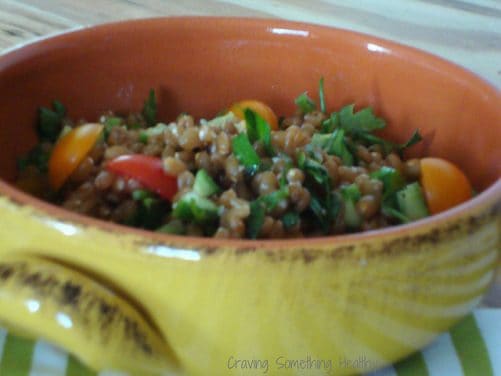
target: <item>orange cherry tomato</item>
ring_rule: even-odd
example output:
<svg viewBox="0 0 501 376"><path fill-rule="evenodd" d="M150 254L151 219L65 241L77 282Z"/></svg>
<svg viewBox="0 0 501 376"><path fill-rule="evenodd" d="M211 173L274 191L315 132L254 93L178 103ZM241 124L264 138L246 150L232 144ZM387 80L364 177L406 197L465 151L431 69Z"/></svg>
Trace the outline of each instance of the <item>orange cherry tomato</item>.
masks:
<svg viewBox="0 0 501 376"><path fill-rule="evenodd" d="M248 108L260 115L270 126L271 130L278 130L278 119L273 110L269 106L262 102L257 100L244 100L233 104L229 109L234 115L240 119L245 120L244 111L247 107Z"/></svg>
<svg viewBox="0 0 501 376"><path fill-rule="evenodd" d="M75 128L61 138L56 144L51 154L48 165L48 169L49 183L54 190L58 190L75 170L94 146L103 129L103 125L95 123L88 123Z"/></svg>
<svg viewBox="0 0 501 376"><path fill-rule="evenodd" d="M444 211L469 199L472 197L472 187L468 179L462 171L454 164L444 159L428 157L421 159L420 165L421 169L421 176L420 180L425 196L428 208L431 214L435 214Z"/></svg>

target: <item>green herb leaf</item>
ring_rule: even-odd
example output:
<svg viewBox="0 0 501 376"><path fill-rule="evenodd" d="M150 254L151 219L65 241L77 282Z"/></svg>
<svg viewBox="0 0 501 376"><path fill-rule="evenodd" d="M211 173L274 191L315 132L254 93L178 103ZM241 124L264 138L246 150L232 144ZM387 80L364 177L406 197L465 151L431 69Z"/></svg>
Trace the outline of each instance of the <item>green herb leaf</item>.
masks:
<svg viewBox="0 0 501 376"><path fill-rule="evenodd" d="M271 137L271 128L269 124L262 118L258 115L256 113L257 124L258 136L259 134L259 139L263 144L267 154L270 157L272 157L276 154L271 142L272 138Z"/></svg>
<svg viewBox="0 0 501 376"><path fill-rule="evenodd" d="M325 206L322 202L322 201L318 196L314 195L312 195L310 202L310 207L315 215L320 219L325 219L326 217L327 212L326 211Z"/></svg>
<svg viewBox="0 0 501 376"><path fill-rule="evenodd" d="M324 233L327 234L330 232L331 225L336 218L340 212L342 205L342 201L339 195L336 192L328 191L324 198L321 197L316 193L312 191L310 193L311 196L309 208L316 218Z"/></svg>
<svg viewBox="0 0 501 376"><path fill-rule="evenodd" d="M311 194L310 203L309 207L312 212L317 219L324 233L327 234L329 231L330 226L330 222L328 217L328 213L326 209L326 205L320 197L315 194Z"/></svg>
<svg viewBox="0 0 501 376"><path fill-rule="evenodd" d="M404 187L405 181L401 174L396 169L387 166L383 166L378 170L370 174L370 177L377 179L383 182L383 201L392 198L397 191Z"/></svg>
<svg viewBox="0 0 501 376"><path fill-rule="evenodd" d="M298 212L294 211L288 211L283 215L282 220L283 225L285 230L289 230L290 229L298 224L300 220L300 216Z"/></svg>
<svg viewBox="0 0 501 376"><path fill-rule="evenodd" d="M307 92L305 92L301 94L295 99L295 103L303 114L306 114L315 110L316 109L316 105L314 101L307 95Z"/></svg>
<svg viewBox="0 0 501 376"><path fill-rule="evenodd" d="M338 128L332 133L331 137L327 142L325 146L325 150L326 150L328 154L335 155L341 158L344 165L351 166L354 164L354 158L352 154L349 150L346 144L345 139L345 133L344 129L340 129Z"/></svg>
<svg viewBox="0 0 501 376"><path fill-rule="evenodd" d="M406 216L400 211L389 204L383 202L381 209L381 212L386 216L391 218L395 218L399 220L403 223L407 223L410 222L410 218Z"/></svg>
<svg viewBox="0 0 501 376"><path fill-rule="evenodd" d="M138 202L138 206L135 215L127 220L127 224L134 225L134 226L153 230L159 227L162 222L164 216L168 209L167 203L152 192L142 189L134 190L131 197Z"/></svg>
<svg viewBox="0 0 501 376"><path fill-rule="evenodd" d="M154 89L150 89L149 94L147 99L144 103L142 114L145 120L148 127L151 127L156 125L157 110L157 103Z"/></svg>
<svg viewBox="0 0 501 376"><path fill-rule="evenodd" d="M331 181L325 166L313 159L306 156L304 152L300 152L297 159L298 161L298 167L302 169L308 178L305 183L305 186L310 193L310 209L317 218L325 234L329 232L332 215L335 210L335 202L333 199L331 189ZM314 186L311 180L320 186L321 190ZM322 191L326 198L324 199L318 196Z"/></svg>
<svg viewBox="0 0 501 376"><path fill-rule="evenodd" d="M355 113L354 112L354 104L350 104L342 108L339 112L339 116L340 126L344 129L349 133L364 132L371 132L378 129L383 129L386 125L385 121L381 118L375 116L371 107L367 107Z"/></svg>
<svg viewBox="0 0 501 376"><path fill-rule="evenodd" d="M247 236L252 239L256 239L258 237L264 222L266 211L264 207L263 203L257 200L250 203L250 213L247 219L246 224Z"/></svg>
<svg viewBox="0 0 501 376"><path fill-rule="evenodd" d="M59 101L58 100L54 100L52 104L52 107L55 113L62 118L66 115L66 109L64 105Z"/></svg>
<svg viewBox="0 0 501 376"><path fill-rule="evenodd" d="M326 202L326 209L328 217L329 223L333 221L338 215L340 211L342 204L342 200L340 194L337 192L332 192L332 191L327 195Z"/></svg>
<svg viewBox="0 0 501 376"><path fill-rule="evenodd" d="M256 173L259 169L261 164L261 160L258 155L249 141L248 136L242 133L232 138L232 149L234 154L239 161L246 169L248 173L252 174Z"/></svg>
<svg viewBox="0 0 501 376"><path fill-rule="evenodd" d="M320 110L322 113L326 113L325 92L324 94L324 79L322 76L319 81L319 96L320 106Z"/></svg>
<svg viewBox="0 0 501 376"><path fill-rule="evenodd" d="M355 135L356 139L364 141L368 144L378 144L382 146L385 156L395 150L400 153L407 148L421 141L422 137L417 129L415 130L409 139L409 140L402 144L395 143L376 136L372 134L364 132L360 132Z"/></svg>
<svg viewBox="0 0 501 376"><path fill-rule="evenodd" d="M284 199L288 197L289 192L288 187L284 187L282 188L277 190L266 195L262 196L257 199L258 200L263 203L264 206L267 212L272 210Z"/></svg>
<svg viewBox="0 0 501 376"><path fill-rule="evenodd" d="M48 173L48 163L50 156L50 151L44 148L41 144L37 144L24 156L17 159L17 167L20 172L24 171L28 166L33 166L37 168L41 173Z"/></svg>
<svg viewBox="0 0 501 376"><path fill-rule="evenodd" d="M49 109L45 107L40 107L38 111L38 117L37 132L40 139L47 141L54 142L57 140L62 127L62 122L66 112L64 105L59 101L55 100L52 104L53 110Z"/></svg>
<svg viewBox="0 0 501 376"><path fill-rule="evenodd" d="M246 124L247 134L250 142L253 143L258 140L262 142L268 156L274 156L275 152L272 146L271 141L271 128L267 121L258 114L247 107L244 111L244 115L246 120Z"/></svg>
<svg viewBox="0 0 501 376"><path fill-rule="evenodd" d="M250 109L245 107L244 112L245 120L246 124L246 128L247 136L251 144L258 140L259 138L257 127L256 113Z"/></svg>
<svg viewBox="0 0 501 376"><path fill-rule="evenodd" d="M414 145L418 143L423 139L421 135L418 130L415 130L409 139L409 140L404 143L397 146L400 152L401 151Z"/></svg>
<svg viewBox="0 0 501 376"><path fill-rule="evenodd" d="M376 144L381 145L381 146L383 150L383 154L386 155L392 152L396 145L395 144L391 142L374 135L370 133L364 132L360 132L355 135L356 139L358 140L365 141L365 143L369 145Z"/></svg>
<svg viewBox="0 0 501 376"><path fill-rule="evenodd" d="M143 131L142 130L139 134L139 141L144 144L147 144L148 142L148 138L149 138L147 133Z"/></svg>
<svg viewBox="0 0 501 376"><path fill-rule="evenodd" d="M334 112L330 115L329 119L324 120L322 124L322 133L332 133L336 128L340 127L340 118L338 112Z"/></svg>
<svg viewBox="0 0 501 376"><path fill-rule="evenodd" d="M324 186L331 183L328 182L330 181L328 173L326 169L322 164L311 158L307 157L305 153L302 150L298 155L297 159L298 163L298 167L311 177L319 184Z"/></svg>
<svg viewBox="0 0 501 376"><path fill-rule="evenodd" d="M19 172L23 172L29 166L28 157L26 156L21 156L16 159L16 163L17 171Z"/></svg>
<svg viewBox="0 0 501 376"><path fill-rule="evenodd" d="M288 169L284 169L279 179L279 186L280 188L284 188L286 187L288 183L287 178L287 173Z"/></svg>
<svg viewBox="0 0 501 376"><path fill-rule="evenodd" d="M248 218L246 222L247 234L249 238L254 239L258 237L262 226L264 222L265 214L273 210L282 200L288 197L289 192L288 187L285 187L268 194L260 197L250 203L250 213Z"/></svg>

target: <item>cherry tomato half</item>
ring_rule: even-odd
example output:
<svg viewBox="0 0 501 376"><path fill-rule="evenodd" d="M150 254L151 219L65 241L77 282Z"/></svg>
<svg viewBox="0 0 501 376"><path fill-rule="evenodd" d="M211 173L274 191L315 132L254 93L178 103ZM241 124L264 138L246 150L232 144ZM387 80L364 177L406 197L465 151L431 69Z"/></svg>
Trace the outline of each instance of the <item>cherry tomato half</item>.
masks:
<svg viewBox="0 0 501 376"><path fill-rule="evenodd" d="M240 119L245 120L244 111L247 107L248 108L260 115L270 126L271 130L278 130L278 119L273 110L269 106L262 102L257 100L244 100L233 104L229 109L234 115Z"/></svg>
<svg viewBox="0 0 501 376"><path fill-rule="evenodd" d="M472 197L472 187L468 179L462 171L454 164L444 159L428 157L421 159L420 165L421 171L421 182L427 203L428 208L431 214L435 214L444 211L469 199Z"/></svg>
<svg viewBox="0 0 501 376"><path fill-rule="evenodd" d="M168 174L164 171L162 159L140 154L119 156L106 164L106 169L115 174L128 178L134 179L141 183L144 187L153 191L163 198L171 201L173 197L177 192L178 188L177 183L177 177Z"/></svg>
<svg viewBox="0 0 501 376"><path fill-rule="evenodd" d="M91 150L100 136L103 128L103 124L93 123L88 123L73 129L59 140L56 144L51 154L48 164L48 173L50 186L56 191L60 188Z"/></svg>

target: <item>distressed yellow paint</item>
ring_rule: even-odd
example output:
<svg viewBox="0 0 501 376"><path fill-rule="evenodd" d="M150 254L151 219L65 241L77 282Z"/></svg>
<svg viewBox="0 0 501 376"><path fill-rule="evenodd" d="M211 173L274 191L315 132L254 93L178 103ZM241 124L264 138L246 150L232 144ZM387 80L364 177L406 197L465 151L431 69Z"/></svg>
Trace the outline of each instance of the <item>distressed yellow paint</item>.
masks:
<svg viewBox="0 0 501 376"><path fill-rule="evenodd" d="M222 248L207 251L185 238L174 237L150 240L133 232L112 232L76 223L60 222L33 208L18 205L3 197L0 201L0 256L2 260L14 257L29 260L39 256L56 264L71 278L72 273L85 276L82 284L91 291L102 288L113 291L148 321L189 374L231 374L234 359L269 359L269 373L284 372L279 367L288 359L332 360L330 364L340 374L354 372L342 360L356 360L363 356L372 367L394 361L421 347L469 312L479 301L493 275L499 248L499 218L488 205L471 214L478 219L476 227L469 227L467 219L457 217L457 230L446 232L451 223L420 227L417 234L401 231L389 232L370 241L344 239L304 243L300 241L288 243L286 249L272 243L261 243L262 247L256 250L243 249L242 243L228 243ZM89 346L81 329L64 330L48 326L46 315L34 313L28 321L21 305L13 304L11 309L0 309L0 320L22 328L25 333L44 337L78 355L84 355ZM95 357L85 357L90 366L99 367L103 357L108 356L107 348L97 349L93 344ZM424 240L433 231L440 234L439 242ZM393 240L406 237L398 248L389 249ZM301 373L297 368L288 370L290 374ZM8 289L0 285L0 297ZM414 241L414 235L421 235L421 241Z"/></svg>

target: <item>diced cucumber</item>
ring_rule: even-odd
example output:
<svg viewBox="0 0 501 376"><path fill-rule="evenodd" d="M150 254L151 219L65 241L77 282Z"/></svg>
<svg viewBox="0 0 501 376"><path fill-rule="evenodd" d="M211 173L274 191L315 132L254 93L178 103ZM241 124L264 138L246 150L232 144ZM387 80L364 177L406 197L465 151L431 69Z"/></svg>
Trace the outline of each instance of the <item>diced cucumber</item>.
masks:
<svg viewBox="0 0 501 376"><path fill-rule="evenodd" d="M383 200L385 200L404 187L405 181L399 171L391 167L383 166L378 170L370 174L370 177L380 180L383 184Z"/></svg>
<svg viewBox="0 0 501 376"><path fill-rule="evenodd" d="M356 184L351 184L341 188L341 193L344 203L344 221L348 229L355 230L359 228L362 223L362 219L356 208L356 202L361 198L361 192Z"/></svg>
<svg viewBox="0 0 501 376"><path fill-rule="evenodd" d="M176 218L188 221L193 221L199 224L202 224L210 222L214 220L218 217L218 206L210 200L194 192L190 191L182 196L175 204L173 208L173 216Z"/></svg>
<svg viewBox="0 0 501 376"><path fill-rule="evenodd" d="M347 227L347 228L352 229L358 229L361 225L362 220L359 214L356 209L355 202L352 200L346 200L345 203L344 220Z"/></svg>
<svg viewBox="0 0 501 376"><path fill-rule="evenodd" d="M401 211L410 221L415 220L423 218L429 216L429 214L422 191L419 183L415 182L406 186L406 187L399 191L398 191L396 195L398 204Z"/></svg>
<svg viewBox="0 0 501 376"><path fill-rule="evenodd" d="M208 197L216 193L220 192L221 189L207 172L206 170L200 169L197 173L195 179L193 187L194 192L203 197Z"/></svg>
<svg viewBox="0 0 501 376"><path fill-rule="evenodd" d="M114 127L121 126L123 123L123 119L118 117L111 116L109 117L101 117L100 121L104 124L103 137L105 142L106 141L107 141L109 135Z"/></svg>
<svg viewBox="0 0 501 376"><path fill-rule="evenodd" d="M154 126L150 127L143 131L146 135L146 136L151 137L157 136L163 134L164 131L170 128L169 127L169 126L163 123L158 123Z"/></svg>
<svg viewBox="0 0 501 376"><path fill-rule="evenodd" d="M166 224L165 224L156 230L156 232L172 234L178 235L182 235L186 234L186 228L182 221L178 220L173 220Z"/></svg>
<svg viewBox="0 0 501 376"><path fill-rule="evenodd" d="M222 129L228 122L233 122L239 133L246 133L246 124L244 120L241 120L235 116L233 112L230 111L214 118L208 121L206 121L206 125L213 127Z"/></svg>
<svg viewBox="0 0 501 376"><path fill-rule="evenodd" d="M324 148L327 144L330 138L331 138L331 134L330 133L326 134L316 133L312 136L310 143L315 146L320 146L318 147Z"/></svg>
<svg viewBox="0 0 501 376"><path fill-rule="evenodd" d="M347 199L356 202L361 198L361 193L359 188L357 184L353 183L352 184L346 185L341 187L341 193L344 199Z"/></svg>
<svg viewBox="0 0 501 376"><path fill-rule="evenodd" d="M145 189L137 189L132 192L132 196L133 200L138 201L142 201L148 198L153 198L154 196L151 192Z"/></svg>

